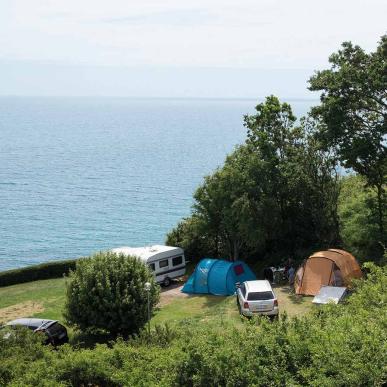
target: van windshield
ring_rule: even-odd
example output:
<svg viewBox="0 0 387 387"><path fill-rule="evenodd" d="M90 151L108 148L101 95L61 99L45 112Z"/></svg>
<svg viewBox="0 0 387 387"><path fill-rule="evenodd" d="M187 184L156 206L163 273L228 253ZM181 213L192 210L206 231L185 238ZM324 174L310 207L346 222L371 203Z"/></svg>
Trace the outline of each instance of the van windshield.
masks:
<svg viewBox="0 0 387 387"><path fill-rule="evenodd" d="M248 293L248 295L247 300L251 301L268 300L274 299L274 296L272 292L270 291L265 291L263 292L252 292Z"/></svg>

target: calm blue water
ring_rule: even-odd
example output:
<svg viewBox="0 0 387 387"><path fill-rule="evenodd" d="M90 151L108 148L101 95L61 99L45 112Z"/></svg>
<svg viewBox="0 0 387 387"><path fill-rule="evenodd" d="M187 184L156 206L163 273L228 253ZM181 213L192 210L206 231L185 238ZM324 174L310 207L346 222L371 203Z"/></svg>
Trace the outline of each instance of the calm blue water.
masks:
<svg viewBox="0 0 387 387"><path fill-rule="evenodd" d="M166 233L182 218L189 215L194 191L204 176L221 164L228 153L246 137L242 122L243 114L252 113L257 100L139 100L120 98L16 98L0 98L0 271L50 260L88 255L96 251L124 245L137 246L164 242ZM291 101L296 114L305 114L312 102Z"/></svg>

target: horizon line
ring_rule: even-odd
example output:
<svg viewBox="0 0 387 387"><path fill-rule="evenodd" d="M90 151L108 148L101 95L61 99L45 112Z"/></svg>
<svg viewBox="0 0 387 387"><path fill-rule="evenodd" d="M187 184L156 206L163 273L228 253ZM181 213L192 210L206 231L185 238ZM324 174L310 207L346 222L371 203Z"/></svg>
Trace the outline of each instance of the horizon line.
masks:
<svg viewBox="0 0 387 387"><path fill-rule="evenodd" d="M288 96L284 97L280 97L274 94L269 94L265 96L249 97L216 97L218 96L210 97L188 96L141 96L107 95L39 95L17 94L0 94L0 98L115 98L126 99L149 100L238 100L242 101L244 100L248 101L255 100L263 100L269 96L274 95L284 102L284 100L301 101L319 101L319 97L295 97Z"/></svg>

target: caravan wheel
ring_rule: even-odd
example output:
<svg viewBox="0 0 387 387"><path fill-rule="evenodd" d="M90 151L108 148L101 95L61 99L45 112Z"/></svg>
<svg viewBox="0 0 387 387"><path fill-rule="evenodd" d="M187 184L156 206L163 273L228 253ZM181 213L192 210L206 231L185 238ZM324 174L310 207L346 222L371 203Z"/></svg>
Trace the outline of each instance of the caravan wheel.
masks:
<svg viewBox="0 0 387 387"><path fill-rule="evenodd" d="M168 277L166 277L163 282L163 286L166 287L168 287L170 285L171 281Z"/></svg>

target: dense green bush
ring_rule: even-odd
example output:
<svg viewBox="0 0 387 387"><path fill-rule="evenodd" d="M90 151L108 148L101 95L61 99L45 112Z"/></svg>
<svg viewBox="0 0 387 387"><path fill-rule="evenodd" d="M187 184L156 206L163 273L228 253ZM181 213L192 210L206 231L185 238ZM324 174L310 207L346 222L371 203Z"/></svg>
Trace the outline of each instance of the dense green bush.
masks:
<svg viewBox="0 0 387 387"><path fill-rule="evenodd" d="M279 322L273 324L262 318L258 320L258 325L248 325L245 330L225 330L220 336L217 331L209 330L207 334L196 334L195 339L189 342L185 349L186 358L177 365L177 384L187 386L206 386L210 385L227 386L286 386L306 385L321 386L382 386L387 380L387 270L368 265L370 272L367 280L358 280L357 289L345 305L328 305L315 310L312 314L301 318L289 319L282 317Z"/></svg>
<svg viewBox="0 0 387 387"><path fill-rule="evenodd" d="M47 351L47 347L41 346L44 338L39 334L34 334L26 328L22 327L17 329L11 335L9 330L4 328L0 330L0 386L6 386L10 382L16 378L23 375L32 364L44 358Z"/></svg>
<svg viewBox="0 0 387 387"><path fill-rule="evenodd" d="M15 284L45 279L58 278L69 273L70 270L74 270L76 265L77 259L73 259L71 260L65 260L49 262L37 265L16 269L0 272L0 287L5 286L13 285Z"/></svg>
<svg viewBox="0 0 387 387"><path fill-rule="evenodd" d="M356 175L352 175L346 177L341 180L341 190L339 198L338 209L340 224L340 230L344 248L354 254L356 258L362 262L371 260L378 261L382 260L383 250L383 242L380 237L378 226L378 215L375 210L377 206L375 203L377 199L377 193L375 189L371 187L366 187L366 178ZM384 226L387 230L387 217L384 217L385 222Z"/></svg>
<svg viewBox="0 0 387 387"><path fill-rule="evenodd" d="M108 252L101 252L88 259L82 259L77 262L75 271L71 272L66 284L67 290L67 299L65 309L65 317L69 323L84 331L90 331L102 329L114 335L126 335L138 332L147 320L147 293L144 287L145 282L151 282L150 299L151 308L157 304L159 297L159 287L156 283L153 275L146 264L136 257L129 257Z"/></svg>
<svg viewBox="0 0 387 387"><path fill-rule="evenodd" d="M263 318L246 322L243 327L236 328L224 321L217 324L187 320L174 327L160 327L152 331L150 338L143 331L128 341L118 339L108 345L98 345L93 349L77 349L67 345L54 350L49 346L40 345L38 336L24 330L10 340L0 337L0 385L27 386L84 386L88 385L111 386L297 386L383 386L387 381L387 269L367 264L368 274L367 279L357 281L354 292L345 304L324 306L301 318L289 319L283 316L276 322L272 323Z"/></svg>

